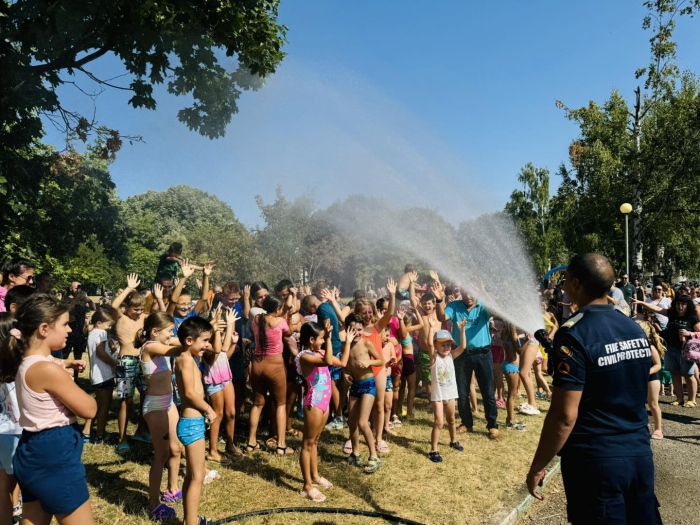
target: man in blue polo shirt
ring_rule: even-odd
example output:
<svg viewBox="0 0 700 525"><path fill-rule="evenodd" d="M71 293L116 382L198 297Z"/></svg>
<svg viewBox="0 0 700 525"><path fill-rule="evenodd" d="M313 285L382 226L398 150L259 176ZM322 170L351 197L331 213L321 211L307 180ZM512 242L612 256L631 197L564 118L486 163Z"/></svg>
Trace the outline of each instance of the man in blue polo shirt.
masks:
<svg viewBox="0 0 700 525"><path fill-rule="evenodd" d="M491 337L489 323L491 315L482 302L477 300L465 290L460 300L450 302L446 307L444 288L438 283L431 288L436 298L437 312L437 319L442 322L449 320L452 324L452 334L455 341L460 341L459 320L466 320L467 349L454 361L458 392L458 410L461 421L457 433L473 432L473 419L469 399L469 394L472 375L474 373L482 396L489 438L496 441L501 439L498 429L497 416L497 408L494 394L495 388L493 370L493 360L491 352Z"/></svg>
<svg viewBox="0 0 700 525"><path fill-rule="evenodd" d="M568 520L573 524L660 524L661 520L654 491L654 469L646 408L648 378L651 365L651 349L645 334L635 322L608 304L607 293L614 281L614 272L608 260L600 254L577 254L571 261L566 272L566 292L580 309L556 334L549 357L553 362L552 402L544 423L539 444L527 477L528 490L536 499L543 499L536 490L544 478L546 466L557 453L561 456L561 469L567 501Z"/></svg>

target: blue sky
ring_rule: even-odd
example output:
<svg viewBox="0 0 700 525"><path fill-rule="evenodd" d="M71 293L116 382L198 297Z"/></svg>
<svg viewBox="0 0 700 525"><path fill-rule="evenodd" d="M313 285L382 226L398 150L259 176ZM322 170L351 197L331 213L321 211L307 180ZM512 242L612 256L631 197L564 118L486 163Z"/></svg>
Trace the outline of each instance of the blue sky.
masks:
<svg viewBox="0 0 700 525"><path fill-rule="evenodd" d="M174 184L188 184L214 194L231 205L239 219L250 226L262 223L253 196L272 201L278 183L290 197L308 193L322 208L353 192L384 196L398 203L425 205L440 210L453 221L502 208L516 186L519 169L529 161L554 173L567 156L568 146L578 130L553 103L559 98L571 108L606 99L614 87L631 99L635 87L634 70L648 64L650 33L641 30L644 8L639 0L464 2L281 0L280 22L288 26L287 58L262 90L244 94L225 138L212 141L190 131L176 120L176 112L188 102L157 90L158 110L135 110L127 106L128 94L106 91L97 100L97 120L126 134L143 135L145 143L126 144L110 170L122 198L149 190L163 190ZM700 43L697 19L680 19L676 33L679 67L697 71ZM68 107L92 114L90 101L67 86L61 92ZM109 77L122 72L114 58L106 57L92 66L93 72ZM62 138L49 128L47 140L62 148ZM80 86L91 86L83 77ZM559 182L553 177L552 192Z"/></svg>

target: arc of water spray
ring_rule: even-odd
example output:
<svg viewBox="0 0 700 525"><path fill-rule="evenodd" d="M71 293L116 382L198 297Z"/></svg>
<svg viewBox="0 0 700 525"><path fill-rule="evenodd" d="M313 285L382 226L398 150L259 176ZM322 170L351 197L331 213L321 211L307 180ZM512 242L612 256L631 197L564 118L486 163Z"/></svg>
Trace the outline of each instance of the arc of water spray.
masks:
<svg viewBox="0 0 700 525"><path fill-rule="evenodd" d="M537 281L519 234L511 220L502 214L492 214L461 223L457 229L444 220L437 211L424 208L412 208L398 209L383 200L354 196L333 207L334 212L331 219L340 230L351 235L360 235L371 243L390 245L410 260L421 260L449 281L456 284L484 302L490 311L512 322L517 326L533 333L544 326L541 308L536 290Z"/></svg>

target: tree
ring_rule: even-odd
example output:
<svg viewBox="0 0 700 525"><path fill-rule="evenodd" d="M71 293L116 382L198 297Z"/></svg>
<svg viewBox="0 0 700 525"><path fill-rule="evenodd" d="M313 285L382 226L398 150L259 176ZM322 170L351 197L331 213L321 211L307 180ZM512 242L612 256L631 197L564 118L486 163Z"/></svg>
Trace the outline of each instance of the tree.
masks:
<svg viewBox="0 0 700 525"><path fill-rule="evenodd" d="M257 234L257 246L267 262L279 277L289 279L296 283L306 284L318 279L320 275L340 268L340 244L334 228L327 222L320 219L313 201L305 195L289 202L284 196L282 188L278 185L274 202L266 205L260 195L255 198L266 226Z"/></svg>
<svg viewBox="0 0 700 525"><path fill-rule="evenodd" d="M592 159L593 147L604 155L597 157L597 161L619 163L620 176L624 181L624 189L628 197L613 207L607 209L608 214L623 202L631 201L633 205L632 222L632 248L634 273L640 274L643 270L644 227L643 223L644 205L644 188L649 179L649 169L643 163L645 121L656 106L666 103L675 91L680 72L675 62L677 44L672 38L678 16L692 16L700 7L700 0L647 0L642 4L649 10L642 23L643 30L651 30L650 47L650 62L647 67L638 69L635 73L637 79L645 77L644 92L640 86L635 91L635 103L630 109L626 102L614 91L610 101L613 111L606 114L612 118L610 132L617 131L620 124L624 123L624 134L602 133L609 141L595 139L587 134L587 128L592 126L602 131L606 123L595 119L587 121L587 117L605 117L601 112L596 114L597 108L592 101L588 108L571 111L561 101L557 101L557 106L565 110L569 118L578 122L581 126L583 136L571 145L570 158L583 161ZM573 188L569 183L574 180L562 166L562 174L569 187L563 191L570 195ZM588 238L595 244L598 239ZM623 152L617 149L622 144ZM578 177L581 181L587 177ZM579 196L582 190L577 189ZM607 162L607 167L613 167Z"/></svg>
<svg viewBox="0 0 700 525"><path fill-rule="evenodd" d="M281 51L287 29L277 23L278 0L239 0L194 2L158 1L52 0L47 2L3 0L0 6L0 186L0 224L25 207L33 205L41 181L50 176L51 154L38 144L43 135L42 116L83 141L98 127L93 117L86 118L84 112L65 107L57 93L58 86L73 85L87 96L92 110L102 89L119 89L132 93L129 103L132 107L156 108L154 85L166 84L169 93L190 98L192 104L178 112L178 118L191 129L211 138L221 137L237 108L237 98L243 90L260 87L259 79L273 73L285 54ZM97 60L107 55L115 56L124 65L124 74L115 73L114 78L99 78L92 67ZM111 139L104 144L111 156L121 147L122 135L113 129Z"/></svg>
<svg viewBox="0 0 700 525"><path fill-rule="evenodd" d="M523 190L514 190L505 208L505 212L510 215L525 238L528 249L538 275L542 275L552 267L552 263L558 264L561 259L556 253L556 248L561 242L561 235L556 225L551 206L549 170L542 168L536 168L531 162L521 169L517 179L523 186Z"/></svg>
<svg viewBox="0 0 700 525"><path fill-rule="evenodd" d="M212 277L219 280L237 278L242 279L252 273L252 266L257 260L252 249L253 239L243 224L239 222L230 206L209 193L184 185L178 185L161 192L151 191L130 197L122 203L122 214L129 240L129 261L126 266L129 271L138 271L144 283L150 284L154 278L159 256L164 253L172 242L182 242L185 257L195 259L199 264L211 259L217 263Z"/></svg>
<svg viewBox="0 0 700 525"><path fill-rule="evenodd" d="M92 237L98 238L105 248L107 255L119 263L123 262L125 239L119 211L119 201L109 171L109 161L100 157L103 142L99 139L90 145L86 153L82 154L72 151L60 154L45 146L37 147L43 152L35 158L44 156L51 159L47 172L48 176L35 176L31 182L37 188L34 200L30 203L16 202L12 212L4 211L8 220L4 224L5 241L2 248L5 253L18 253L24 250L39 258L50 256L59 259L66 259L75 253L79 245Z"/></svg>

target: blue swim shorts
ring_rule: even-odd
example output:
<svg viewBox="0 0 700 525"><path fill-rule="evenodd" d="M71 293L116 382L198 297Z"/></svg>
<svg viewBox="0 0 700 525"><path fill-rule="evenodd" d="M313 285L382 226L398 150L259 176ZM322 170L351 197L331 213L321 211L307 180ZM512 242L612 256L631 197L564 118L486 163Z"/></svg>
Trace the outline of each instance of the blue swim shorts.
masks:
<svg viewBox="0 0 700 525"><path fill-rule="evenodd" d="M177 438L186 446L188 446L196 441L205 439L205 417L196 417L194 418L180 418L177 424Z"/></svg>
<svg viewBox="0 0 700 525"><path fill-rule="evenodd" d="M83 448L83 438L80 430L70 424L37 432L24 431L17 447L13 461L14 474L21 487L24 503L39 501L41 507L46 513L57 515L72 513L89 499L85 468L81 460Z"/></svg>
<svg viewBox="0 0 700 525"><path fill-rule="evenodd" d="M205 389L207 396L211 396L221 391L223 391L226 385L232 381L228 380L223 383L211 384L204 384Z"/></svg>
<svg viewBox="0 0 700 525"><path fill-rule="evenodd" d="M374 376L373 376L366 379L357 381L353 381L350 387L349 396L355 398L360 398L364 395L370 395L376 398L376 385Z"/></svg>
<svg viewBox="0 0 700 525"><path fill-rule="evenodd" d="M388 392L393 392L394 390L393 383L391 375L387 374L386 387L385 391Z"/></svg>
<svg viewBox="0 0 700 525"><path fill-rule="evenodd" d="M505 361L501 363L502 372L508 374L518 374L519 372L519 366L511 362L505 362Z"/></svg>

